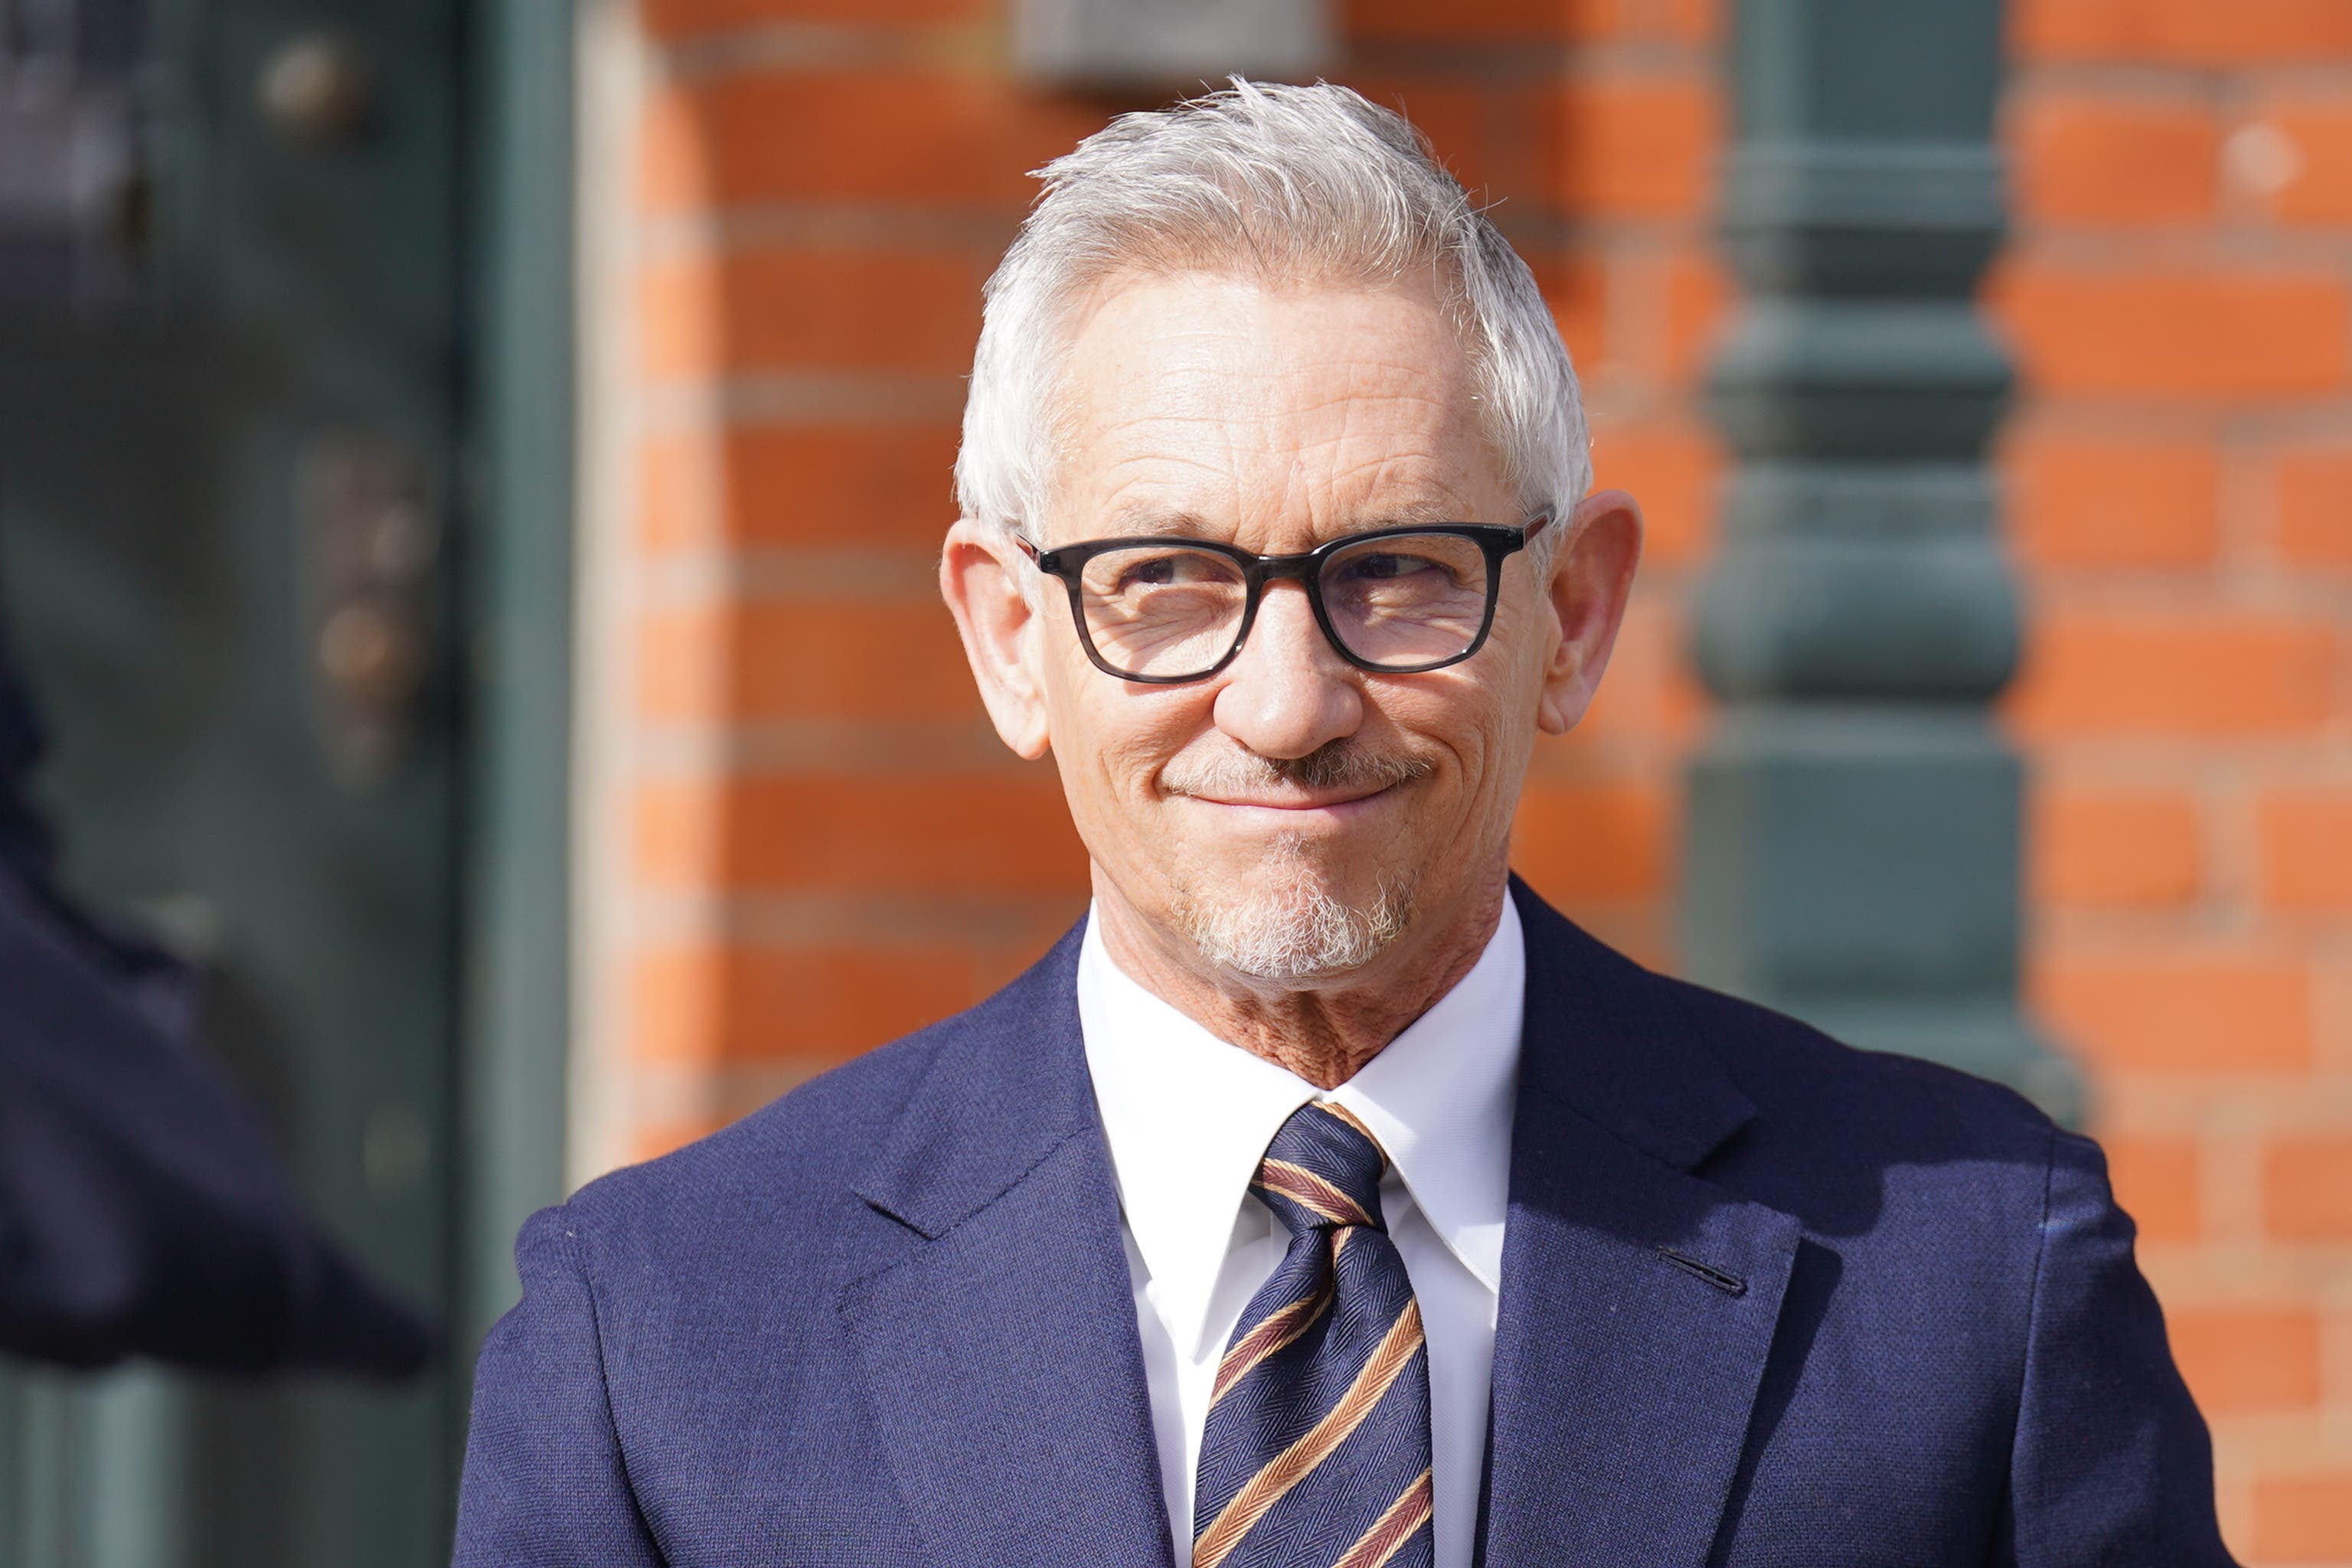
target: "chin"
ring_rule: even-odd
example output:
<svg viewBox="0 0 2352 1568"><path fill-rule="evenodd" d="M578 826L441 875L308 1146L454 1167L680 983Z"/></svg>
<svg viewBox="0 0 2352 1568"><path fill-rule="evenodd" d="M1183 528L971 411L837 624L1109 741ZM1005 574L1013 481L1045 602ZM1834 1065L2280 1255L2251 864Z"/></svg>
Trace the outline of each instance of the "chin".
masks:
<svg viewBox="0 0 2352 1568"><path fill-rule="evenodd" d="M1419 878L1413 871L1346 879L1356 887L1339 887L1301 840L1283 839L1248 871L1214 892L1181 880L1170 910L1178 927L1212 965L1265 983L1297 984L1337 978L1364 968L1392 946L1411 925Z"/></svg>

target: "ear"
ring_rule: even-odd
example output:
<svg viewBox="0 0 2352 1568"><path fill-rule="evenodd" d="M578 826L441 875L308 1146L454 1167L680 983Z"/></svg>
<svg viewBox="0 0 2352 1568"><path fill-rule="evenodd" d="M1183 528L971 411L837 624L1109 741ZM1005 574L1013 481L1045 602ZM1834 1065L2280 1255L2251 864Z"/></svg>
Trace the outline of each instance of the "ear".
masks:
<svg viewBox="0 0 2352 1568"><path fill-rule="evenodd" d="M1035 606L1023 586L1036 569L1002 532L967 518L950 526L940 563L940 590L959 629L966 655L991 720L1003 742L1024 759L1034 760L1046 754L1050 737L1040 662Z"/></svg>
<svg viewBox="0 0 2352 1568"><path fill-rule="evenodd" d="M1546 732L1562 735L1580 721L1595 693L1622 621L1640 554L1643 525L1638 504L1626 492L1612 489L1589 494L1559 526L1567 526L1569 535L1551 561L1547 585L1549 607L1557 619L1559 635L1544 673L1538 705L1538 722Z"/></svg>

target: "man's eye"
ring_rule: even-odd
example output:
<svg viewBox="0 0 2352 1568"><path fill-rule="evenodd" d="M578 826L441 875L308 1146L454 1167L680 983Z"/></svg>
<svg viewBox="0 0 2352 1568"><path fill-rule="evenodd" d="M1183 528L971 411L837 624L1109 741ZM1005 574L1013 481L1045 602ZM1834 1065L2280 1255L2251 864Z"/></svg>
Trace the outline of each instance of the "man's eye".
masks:
<svg viewBox="0 0 2352 1568"><path fill-rule="evenodd" d="M1118 586L1122 589L1143 586L1164 585L1176 582L1178 578L1178 560L1174 557L1161 557L1133 562L1121 570Z"/></svg>
<svg viewBox="0 0 2352 1568"><path fill-rule="evenodd" d="M1349 574L1361 578L1391 579L1431 570L1435 563L1423 557L1397 552L1380 552L1363 555L1349 563Z"/></svg>

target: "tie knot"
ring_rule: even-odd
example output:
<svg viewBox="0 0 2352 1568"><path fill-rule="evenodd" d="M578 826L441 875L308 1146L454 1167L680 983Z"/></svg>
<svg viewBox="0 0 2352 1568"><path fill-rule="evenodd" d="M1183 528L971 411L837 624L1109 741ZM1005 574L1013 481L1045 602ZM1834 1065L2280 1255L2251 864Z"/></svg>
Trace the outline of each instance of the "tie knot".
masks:
<svg viewBox="0 0 2352 1568"><path fill-rule="evenodd" d="M1292 1114L1276 1132L1260 1163L1253 1189L1294 1234L1357 1225L1384 1231L1378 1189L1388 1161L1374 1135L1358 1118L1339 1106L1325 1102L1309 1102Z"/></svg>

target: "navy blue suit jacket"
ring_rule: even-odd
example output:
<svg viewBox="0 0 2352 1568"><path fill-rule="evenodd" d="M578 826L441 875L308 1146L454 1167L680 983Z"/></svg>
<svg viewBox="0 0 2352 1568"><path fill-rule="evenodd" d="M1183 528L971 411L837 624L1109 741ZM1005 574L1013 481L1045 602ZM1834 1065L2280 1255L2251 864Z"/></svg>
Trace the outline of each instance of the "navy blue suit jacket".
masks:
<svg viewBox="0 0 2352 1568"><path fill-rule="evenodd" d="M2177 1374L2097 1150L1999 1088L1915 1060L1853 1052L1787 1018L1644 972L1517 889L1528 944L1527 1009L1494 1376L1483 1559L1492 1568L1700 1568L1704 1565L2224 1565L2214 1521L2208 1436ZM488 1339L479 1364L456 1553L459 1564L1169 1567L1169 1541L1112 1171L1087 1078L1075 1001L1076 934L982 1005L824 1076L730 1130L660 1161L611 1175L528 1223L518 1247L525 1296Z"/></svg>

